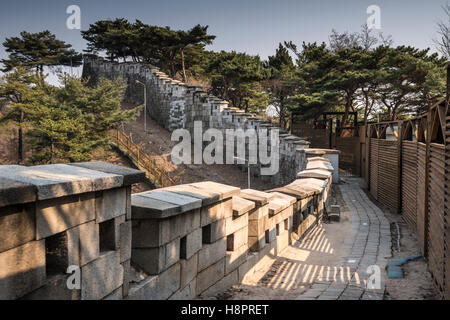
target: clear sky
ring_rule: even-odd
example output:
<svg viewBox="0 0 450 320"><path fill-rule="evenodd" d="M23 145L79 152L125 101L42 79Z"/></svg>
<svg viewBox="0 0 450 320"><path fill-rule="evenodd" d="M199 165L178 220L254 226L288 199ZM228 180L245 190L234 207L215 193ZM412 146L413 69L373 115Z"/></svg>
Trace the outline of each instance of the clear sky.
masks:
<svg viewBox="0 0 450 320"><path fill-rule="evenodd" d="M86 47L79 30L69 30L66 26L67 13L66 9L69 5L76 4L81 8L81 30L87 29L89 24L101 19L124 17L132 21L137 18L148 24L167 26L176 29L186 29L198 24L209 25L209 32L217 36L213 44L207 48L214 50L231 50L242 51L252 54L258 54L264 59L273 54L280 41L291 40L298 44L302 42L327 41L332 28L341 31L358 31L361 25L365 23L368 16L366 10L368 6L374 4L381 8L381 32L392 35L395 45L406 44L421 48L434 47L432 39L436 36L436 23L445 18L441 7L447 1L439 0L320 0L311 1L295 0L159 0L107 0L68 0L8 0L2 2L0 13L0 39L3 43L5 37L16 36L22 31L36 32L48 29L61 39L73 45L76 50L80 51ZM7 57L4 48L0 45L0 58Z"/></svg>

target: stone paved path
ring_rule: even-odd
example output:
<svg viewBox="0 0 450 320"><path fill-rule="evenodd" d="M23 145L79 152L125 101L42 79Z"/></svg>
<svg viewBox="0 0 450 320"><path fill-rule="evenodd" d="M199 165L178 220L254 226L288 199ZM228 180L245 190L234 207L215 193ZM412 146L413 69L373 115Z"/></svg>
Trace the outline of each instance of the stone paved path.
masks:
<svg viewBox="0 0 450 320"><path fill-rule="evenodd" d="M351 232L344 240L341 252L341 262L336 266L317 276L310 289L309 289L296 298L302 300L357 300L362 299L379 300L383 298L385 286L387 260L391 255L391 242L390 223L379 208L371 201L359 186L359 179L347 178L347 183L338 186L342 195L341 212L347 211L351 224ZM371 277L374 271L379 275L379 285L377 285L375 277Z"/></svg>

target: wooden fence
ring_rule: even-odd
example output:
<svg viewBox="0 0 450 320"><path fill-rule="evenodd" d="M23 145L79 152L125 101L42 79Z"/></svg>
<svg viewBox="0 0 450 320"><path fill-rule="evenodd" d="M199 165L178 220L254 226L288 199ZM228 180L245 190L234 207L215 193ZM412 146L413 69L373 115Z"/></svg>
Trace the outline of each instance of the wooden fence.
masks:
<svg viewBox="0 0 450 320"><path fill-rule="evenodd" d="M133 143L131 137L122 131L120 130L113 130L110 135L113 143L124 153L130 158L137 167L145 172L148 179L158 188L171 186L176 184L176 181L172 178L165 172L159 169L152 159L143 151L141 149L137 144Z"/></svg>
<svg viewBox="0 0 450 320"><path fill-rule="evenodd" d="M450 264L449 260L450 252L450 235L448 229L448 221L449 197L448 193L449 179L449 167L450 119L444 99L434 106L425 114L417 118L409 120L369 124L366 131L366 138L369 158L363 171L369 173L364 176L371 195L382 204L403 215L404 219L412 228L416 229L422 252L427 259L430 272L438 289L442 294L442 298L449 298L450 284Z"/></svg>

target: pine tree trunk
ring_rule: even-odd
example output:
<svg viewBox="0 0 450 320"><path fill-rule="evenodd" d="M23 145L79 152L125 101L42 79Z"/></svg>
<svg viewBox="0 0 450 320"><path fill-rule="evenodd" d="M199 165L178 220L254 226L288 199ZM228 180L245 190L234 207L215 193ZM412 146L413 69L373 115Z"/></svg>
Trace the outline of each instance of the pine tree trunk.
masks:
<svg viewBox="0 0 450 320"><path fill-rule="evenodd" d="M187 81L185 66L185 61L184 52L185 51L181 50L181 60L182 66L183 78L183 82L186 83Z"/></svg>
<svg viewBox="0 0 450 320"><path fill-rule="evenodd" d="M24 115L23 111L21 111L19 124L18 135L18 161L19 163L22 162L23 158L23 131L22 124L24 119Z"/></svg>

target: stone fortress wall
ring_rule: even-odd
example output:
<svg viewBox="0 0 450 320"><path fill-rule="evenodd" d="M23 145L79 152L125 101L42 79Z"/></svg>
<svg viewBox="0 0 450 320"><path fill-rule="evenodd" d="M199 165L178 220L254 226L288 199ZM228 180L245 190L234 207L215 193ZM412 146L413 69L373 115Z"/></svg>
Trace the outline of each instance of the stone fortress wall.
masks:
<svg viewBox="0 0 450 320"><path fill-rule="evenodd" d="M272 144L270 130L279 130L279 138L277 142L279 146L279 169L277 173L272 175L264 175L260 178L269 180L275 185L284 185L293 181L296 173L306 168L306 160L308 151L315 152L308 148L309 142L303 138L294 136L274 126L269 122L236 108L228 107L228 102L208 94L198 86L192 86L170 78L155 67L140 63L115 63L100 59L86 57L84 62L83 77L90 77L94 83L101 77L112 79L121 77L127 82L127 89L125 95L125 100L131 103L142 104L144 100L143 96L144 88L142 84L136 83L136 79L145 84L147 100L147 109L150 115L154 119L162 126L170 131L183 128L189 130L193 139L194 135L194 121L201 121L203 132L210 127L221 130L225 138L226 129L241 129L245 130L252 129L256 130L267 129L268 141L267 148L269 152ZM338 164L338 150L321 150L320 154ZM256 165L251 168L253 175L260 176L261 165ZM249 149L256 146L246 144L246 158L248 161ZM338 181L338 170L336 170L334 180ZM246 165L240 165L242 170L246 170Z"/></svg>
<svg viewBox="0 0 450 320"><path fill-rule="evenodd" d="M158 189L131 195L131 185L146 178L143 172L102 162L93 162L32 166L6 165L0 166L0 299L190 299L203 295L213 295L245 279L263 267L267 256L276 256L286 247L314 228L331 203L329 195L332 179L332 168L328 159L312 156L308 161L308 169L299 172L296 179L288 185L264 192L250 189L242 190L238 188L207 181ZM75 285L79 287L68 287L67 283Z"/></svg>

